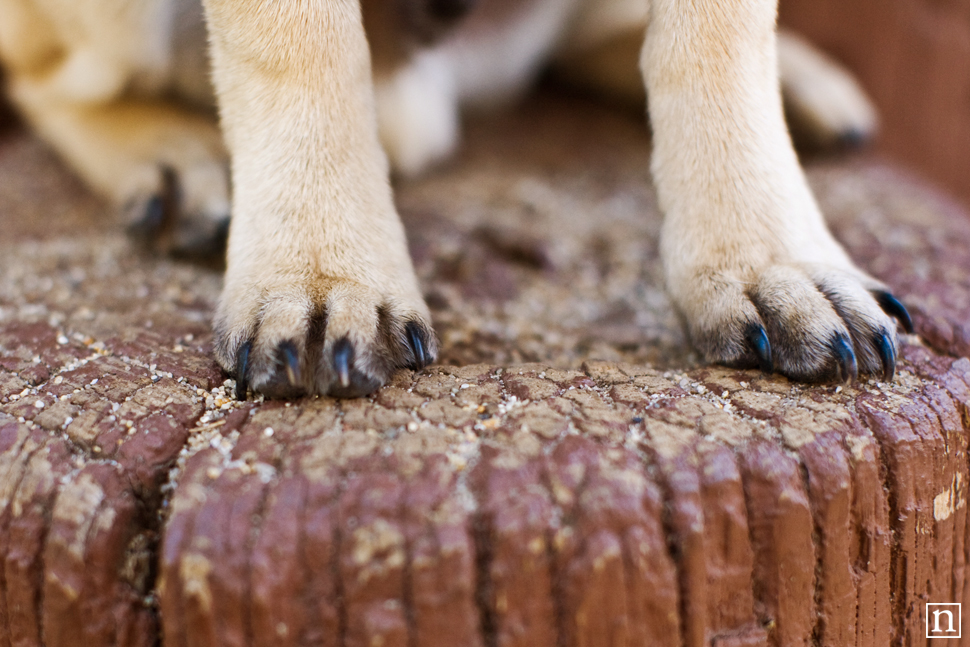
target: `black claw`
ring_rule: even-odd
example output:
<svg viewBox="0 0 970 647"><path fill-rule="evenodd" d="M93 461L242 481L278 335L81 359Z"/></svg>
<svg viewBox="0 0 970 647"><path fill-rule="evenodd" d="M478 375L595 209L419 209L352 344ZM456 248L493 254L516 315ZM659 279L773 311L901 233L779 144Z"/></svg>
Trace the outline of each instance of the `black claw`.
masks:
<svg viewBox="0 0 970 647"><path fill-rule="evenodd" d="M882 360L883 368L883 382L892 382L895 374L896 358L896 350L892 342L890 335L886 333L878 333L874 340Z"/></svg>
<svg viewBox="0 0 970 647"><path fill-rule="evenodd" d="M858 369L857 360L851 342L845 335L839 334L833 340L831 346L836 355L837 360L838 380L844 383L851 383L857 380L858 376Z"/></svg>
<svg viewBox="0 0 970 647"><path fill-rule="evenodd" d="M473 7L476 3L476 0L429 0L427 5L430 13L440 20L455 20L467 14Z"/></svg>
<svg viewBox="0 0 970 647"><path fill-rule="evenodd" d="M406 334L413 353L414 361L411 367L415 370L419 370L430 364L432 360L427 350L427 345L423 331L417 323L413 322L409 322L405 327Z"/></svg>
<svg viewBox="0 0 970 647"><path fill-rule="evenodd" d="M139 219L133 221L128 227L128 232L130 236L144 242L150 242L164 226L166 211L164 199L158 195L154 195L147 200L144 206L143 216Z"/></svg>
<svg viewBox="0 0 970 647"><path fill-rule="evenodd" d="M863 147L870 142L870 135L863 130L856 128L851 128L839 134L838 143L843 149L855 150Z"/></svg>
<svg viewBox="0 0 970 647"><path fill-rule="evenodd" d="M299 356L296 346L293 342L288 341L281 344L278 349L278 353L286 371L287 378L290 386L297 387L302 383L302 379Z"/></svg>
<svg viewBox="0 0 970 647"><path fill-rule="evenodd" d="M874 296L880 306L885 312L899 321L905 331L909 334L914 334L914 328L912 320L905 306L892 294L886 291L879 291L874 293Z"/></svg>
<svg viewBox="0 0 970 647"><path fill-rule="evenodd" d="M236 382L235 393L235 398L240 401L246 400L249 388L248 377L249 360L252 346L251 342L247 341L239 349L237 356L235 375Z"/></svg>
<svg viewBox="0 0 970 647"><path fill-rule="evenodd" d="M774 369L773 365L772 352L771 346L764 328L761 324L751 324L746 333L746 339L753 348L758 358L761 371L765 373L772 373Z"/></svg>
<svg viewBox="0 0 970 647"><path fill-rule="evenodd" d="M351 367L353 363L355 351L353 346L349 339L345 337L335 343L333 350L333 356L334 368L340 388L345 389L349 388L351 384Z"/></svg>
<svg viewBox="0 0 970 647"><path fill-rule="evenodd" d="M129 235L144 244L163 250L171 243L166 239L171 236L173 227L178 219L179 199L179 191L178 176L174 169L168 166L163 165L159 168L161 175L161 186L159 192L151 197L144 203L143 212L140 218L132 218L132 222L128 228Z"/></svg>
<svg viewBox="0 0 970 647"><path fill-rule="evenodd" d="M182 260L200 262L213 261L224 255L227 246L230 221L228 217L220 220L211 227L201 225L193 228L191 237L183 236L171 251L173 257Z"/></svg>

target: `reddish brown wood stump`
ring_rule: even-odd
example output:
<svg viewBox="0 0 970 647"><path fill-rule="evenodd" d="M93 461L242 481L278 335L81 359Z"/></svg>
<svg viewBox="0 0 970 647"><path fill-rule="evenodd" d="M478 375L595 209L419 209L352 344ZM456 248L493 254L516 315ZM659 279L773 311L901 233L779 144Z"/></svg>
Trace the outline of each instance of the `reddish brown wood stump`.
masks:
<svg viewBox="0 0 970 647"><path fill-rule="evenodd" d="M858 159L812 166L811 179L835 231L859 262L892 285L913 312L921 336L905 337L895 382L816 387L697 363L662 292L655 248L660 221L648 177L649 143L641 121L572 99L543 95L512 116L473 123L461 159L422 181L401 187L399 203L443 346L441 364L416 374L404 370L372 398L238 403L210 357L208 322L220 284L217 272L143 256L40 145L18 130L0 140L0 229L11 233L0 242L0 647L97 645L451 647L925 645L924 603L970 601L967 561L968 426L970 417L970 222L950 204L878 161Z"/></svg>

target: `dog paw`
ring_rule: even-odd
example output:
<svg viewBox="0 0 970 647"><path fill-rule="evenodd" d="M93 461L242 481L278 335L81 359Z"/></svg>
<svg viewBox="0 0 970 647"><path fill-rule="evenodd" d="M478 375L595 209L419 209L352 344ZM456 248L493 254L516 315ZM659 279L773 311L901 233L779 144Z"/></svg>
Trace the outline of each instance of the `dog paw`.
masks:
<svg viewBox="0 0 970 647"><path fill-rule="evenodd" d="M250 389L271 398L291 398L315 394L346 398L363 396L379 389L398 368L420 369L434 362L437 352L437 343L423 303L408 304L402 299L352 280L327 278L311 281L296 278L274 285L254 285L242 292L231 290L224 297L215 323L217 360L236 381L236 398L245 399Z"/></svg>
<svg viewBox="0 0 970 647"><path fill-rule="evenodd" d="M741 368L759 368L766 373L777 372L795 380L811 382L843 382L855 380L859 374L870 374L887 383L894 378L898 348L896 322L912 333L912 322L906 308L882 285L856 271L821 265L773 265L742 280L711 272L697 273L681 295L692 341L709 361Z"/></svg>
<svg viewBox="0 0 970 647"><path fill-rule="evenodd" d="M229 225L229 193L228 168L226 164L212 161L181 168L165 164L145 169L140 175L146 179L130 192L131 196L125 203L124 210L129 237L153 252L189 260L202 260L217 257L225 251Z"/></svg>

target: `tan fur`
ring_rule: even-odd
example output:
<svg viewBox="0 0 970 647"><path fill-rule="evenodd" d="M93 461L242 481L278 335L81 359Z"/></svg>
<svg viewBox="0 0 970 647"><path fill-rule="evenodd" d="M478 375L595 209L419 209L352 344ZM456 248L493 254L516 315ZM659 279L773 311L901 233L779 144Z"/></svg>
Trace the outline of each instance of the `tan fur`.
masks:
<svg viewBox="0 0 970 647"><path fill-rule="evenodd" d="M770 338L781 341L783 330L795 350L776 343L776 363L787 374L808 377L825 372L830 346L836 336L852 337L833 305L819 290L817 282L830 276L849 277L853 292L861 293L879 286L855 267L828 232L788 138L781 107L775 35L775 2L768 0L693 3L694 11L684 11L679 0L653 0L651 22L642 58L654 132L653 173L665 219L660 243L669 290L688 322L693 340L709 356L732 362L748 352L743 329L755 322L766 326ZM895 329L870 296L864 303L867 315L883 330Z"/></svg>
<svg viewBox="0 0 970 647"><path fill-rule="evenodd" d="M358 6L349 2L323 3L306 0L276 3L234 0L205 0L211 33L214 78L226 141L232 157L235 199L225 287L215 320L221 339L216 355L229 368L241 344L253 339L254 364L273 365L278 344L292 340L301 356L307 354L307 334L314 309L324 309L327 317L323 353L331 353L335 342L347 337L354 346L358 369L380 381L387 377L380 356L394 351L379 347L378 308L387 309L397 337L407 320L428 325L430 318L414 276L402 227L393 204L386 158L378 140L369 55ZM327 393L334 379L327 370L316 373L307 366L305 389ZM257 379L253 385L259 391L264 385Z"/></svg>
<svg viewBox="0 0 970 647"><path fill-rule="evenodd" d="M143 202L177 179L180 211L214 221L226 212L229 196L223 161L229 156L234 190L225 287L216 317L216 358L241 384L270 395L366 393L385 381L396 366L420 367L435 356L435 343L392 199L387 152L400 172L415 173L455 148L459 106L513 97L551 57L585 83L636 94L637 80L647 88L654 139L653 173L665 219L661 245L669 290L699 349L711 360L746 365L760 361L751 341L752 326L765 330L774 350L775 367L793 378L818 379L841 375L848 366L836 340L850 340L862 371L877 372L896 333L870 292L884 287L856 269L827 230L792 149L781 108L775 0L528 0L516 3L483 0L490 9L439 43L439 23L421 24L421 34L401 34L395 20L414 7L381 0L351 0L204 0L224 147L212 121L162 98L174 94L197 105L207 94L186 39L200 29L190 0L0 0L0 54L9 74L9 93L25 115L93 187L120 203ZM798 42L780 49L794 104L834 133L875 124L862 94L829 82L834 101L812 101L805 79L832 79L842 73ZM641 73L632 74L632 55L640 50Z"/></svg>

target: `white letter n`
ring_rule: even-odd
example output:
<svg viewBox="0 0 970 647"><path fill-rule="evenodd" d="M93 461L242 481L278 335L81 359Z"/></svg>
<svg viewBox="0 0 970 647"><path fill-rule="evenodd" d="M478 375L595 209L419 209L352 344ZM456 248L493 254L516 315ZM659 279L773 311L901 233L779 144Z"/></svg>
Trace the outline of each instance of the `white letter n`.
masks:
<svg viewBox="0 0 970 647"><path fill-rule="evenodd" d="M934 618L934 626L933 633L944 633L940 627L940 617L943 613L947 615L949 628L945 633L950 633L956 631L953 624L954 621L952 611L948 610L936 610L933 612Z"/></svg>

